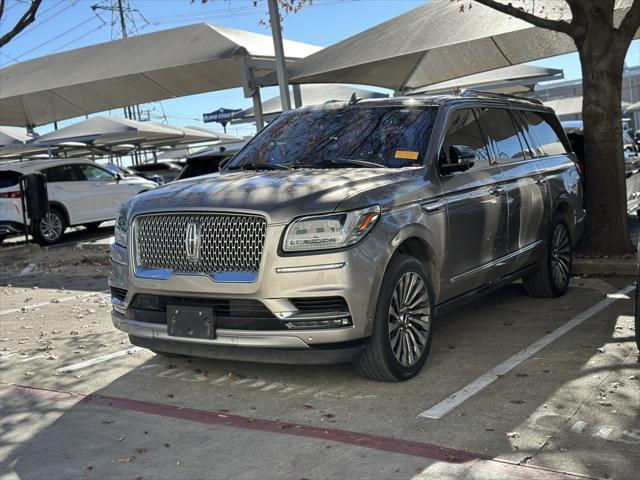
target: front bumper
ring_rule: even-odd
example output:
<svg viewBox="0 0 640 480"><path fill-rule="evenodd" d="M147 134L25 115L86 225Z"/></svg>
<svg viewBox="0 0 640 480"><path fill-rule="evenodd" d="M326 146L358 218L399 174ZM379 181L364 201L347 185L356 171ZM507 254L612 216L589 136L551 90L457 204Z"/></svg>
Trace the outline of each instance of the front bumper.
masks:
<svg viewBox="0 0 640 480"><path fill-rule="evenodd" d="M323 254L301 255L279 255L277 245L284 226L270 226L264 245L262 266L256 282L216 282L204 275L173 275L166 279L139 278L129 268L128 250L116 244L112 245L110 259L110 286L120 291L119 298L112 297L113 308L112 319L115 327L129 334L133 343L142 343L151 349L219 358L252 359L254 349L263 350L265 357L273 357L279 363L288 358L313 363L333 363L346 360L358 352L362 343L371 333L375 303L383 271L386 251L372 233L354 248ZM132 305L136 296L146 296L187 298L195 303L222 299L232 301L252 300L260 302L276 320L282 322L282 329L235 328L227 321L224 328L216 328L216 339L198 339L168 336L166 322L144 321ZM322 317L297 309L294 299L310 299L333 297L344 299L351 325L334 328L285 328L288 322ZM326 361L315 361L323 355L330 358Z"/></svg>

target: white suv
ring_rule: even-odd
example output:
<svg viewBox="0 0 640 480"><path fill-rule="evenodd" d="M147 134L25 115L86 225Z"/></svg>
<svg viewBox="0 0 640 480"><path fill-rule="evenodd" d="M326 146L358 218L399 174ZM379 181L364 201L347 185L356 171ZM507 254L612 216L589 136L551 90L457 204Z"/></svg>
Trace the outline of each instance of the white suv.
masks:
<svg viewBox="0 0 640 480"><path fill-rule="evenodd" d="M96 163L87 159L70 159L27 160L0 164L0 241L10 234L21 233L25 230L22 211L22 202L18 178L26 174L40 172L46 174L50 210L44 219L37 221L33 226L27 218L27 226L39 242L46 244L52 244L61 240L67 227L79 225L83 225L88 228L96 228L101 222L114 219L119 205L130 197L156 187L154 182L138 177L121 177L110 172Z"/></svg>

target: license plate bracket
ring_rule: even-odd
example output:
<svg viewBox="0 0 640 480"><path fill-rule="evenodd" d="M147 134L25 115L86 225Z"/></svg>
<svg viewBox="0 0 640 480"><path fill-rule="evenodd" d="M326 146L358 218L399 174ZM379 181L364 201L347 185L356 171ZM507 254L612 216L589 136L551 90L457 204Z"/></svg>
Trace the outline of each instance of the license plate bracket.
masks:
<svg viewBox="0 0 640 480"><path fill-rule="evenodd" d="M207 339L215 339L215 313L213 308L179 305L167 305L167 334L171 336L188 338Z"/></svg>

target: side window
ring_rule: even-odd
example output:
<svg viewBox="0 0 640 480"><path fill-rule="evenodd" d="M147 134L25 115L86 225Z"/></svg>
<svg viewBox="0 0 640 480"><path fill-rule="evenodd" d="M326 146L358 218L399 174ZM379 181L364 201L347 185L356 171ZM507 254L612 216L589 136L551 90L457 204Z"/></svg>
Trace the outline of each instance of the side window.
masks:
<svg viewBox="0 0 640 480"><path fill-rule="evenodd" d="M529 111L525 111L524 114L529 126L529 135L535 137L543 151L544 155L550 156L566 154L567 150L559 136L547 120L540 113Z"/></svg>
<svg viewBox="0 0 640 480"><path fill-rule="evenodd" d="M508 111L504 109L494 108L483 108L481 111L481 121L486 130L498 161L501 163L507 163L521 161L526 159L523 150L518 133L511 117Z"/></svg>
<svg viewBox="0 0 640 480"><path fill-rule="evenodd" d="M472 109L461 109L453 112L449 120L440 155L440 163L456 163L455 152L453 147L466 147L472 149L476 155L476 159L472 168L479 168L490 165L488 151L476 117Z"/></svg>
<svg viewBox="0 0 640 480"><path fill-rule="evenodd" d="M62 165L41 170L46 176L48 182L62 182L79 181L80 179L77 171L74 167L74 165Z"/></svg>
<svg viewBox="0 0 640 480"><path fill-rule="evenodd" d="M110 173L103 169L97 167L93 165L83 164L79 164L78 166L88 181L114 181L114 176Z"/></svg>

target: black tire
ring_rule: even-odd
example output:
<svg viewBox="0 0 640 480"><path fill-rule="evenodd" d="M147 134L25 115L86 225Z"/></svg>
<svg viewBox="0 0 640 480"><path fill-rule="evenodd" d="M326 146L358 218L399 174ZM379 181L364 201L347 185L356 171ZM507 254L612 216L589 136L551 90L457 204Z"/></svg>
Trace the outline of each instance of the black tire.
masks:
<svg viewBox="0 0 640 480"><path fill-rule="evenodd" d="M2 244L5 239L6 239L7 235L3 234L1 235L0 236L0 244Z"/></svg>
<svg viewBox="0 0 640 480"><path fill-rule="evenodd" d="M354 367L357 372L373 380L394 382L408 380L418 374L425 362L429 352L432 335L433 303L434 295L429 276L424 266L416 258L405 255L395 255L389 263L381 285L375 314L372 334L363 352L354 361ZM407 290L411 291L411 281L415 281L415 297L409 297L408 303L397 301L398 295L393 296L397 289L402 287L401 281L405 281ZM398 359L398 355L406 360L404 363ZM391 347L394 338L395 347ZM398 315L393 315L392 310Z"/></svg>
<svg viewBox="0 0 640 480"><path fill-rule="evenodd" d="M82 225L88 230L95 230L99 227L102 222L91 222L93 223L89 223Z"/></svg>
<svg viewBox="0 0 640 480"><path fill-rule="evenodd" d="M35 224L33 230L33 234L38 243L45 245L51 245L60 242L64 236L65 231L67 226L64 214L58 208L51 208L44 219L38 220Z"/></svg>
<svg viewBox="0 0 640 480"><path fill-rule="evenodd" d="M565 294L568 288L571 273L572 257L572 244L569 227L563 217L555 216L549 238L546 243L544 256L535 271L523 278L525 292L531 297L542 298L556 298Z"/></svg>

